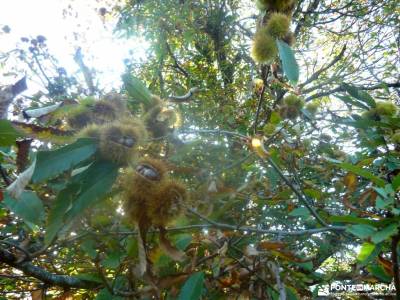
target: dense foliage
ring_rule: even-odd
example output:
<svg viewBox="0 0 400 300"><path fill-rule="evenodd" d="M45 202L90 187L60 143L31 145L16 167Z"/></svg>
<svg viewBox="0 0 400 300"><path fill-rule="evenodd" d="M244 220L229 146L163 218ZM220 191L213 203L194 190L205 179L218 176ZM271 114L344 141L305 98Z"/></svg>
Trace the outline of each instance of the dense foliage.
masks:
<svg viewBox="0 0 400 300"><path fill-rule="evenodd" d="M2 86L0 93L0 241L0 297L11 299L30 295L34 300L44 296L57 299L259 299L302 299L316 297L318 286L337 281L394 283L400 296L398 253L400 209L400 125L399 36L398 1L308 0L289 1L203 0L131 0L100 11L118 18L115 34L122 39L145 38L149 44L147 61L138 62L133 55L127 60L120 90L107 93L95 84L95 73L87 65L79 48L74 56L81 74L68 74L46 48L46 37L24 38L16 51L1 54L2 66L18 59L15 84ZM165 226L144 228L124 212L126 190L133 190L127 178L139 159L145 155L165 161L171 177L185 185L189 197L181 213ZM96 103L111 97L121 99L123 110L116 118L126 114L145 123L150 134L127 165L104 151L104 135L85 131L70 120L85 112L96 113ZM26 79L42 82L43 93L32 95L24 94ZM269 21L275 10L288 14L290 28ZM161 103L161 97L163 115L152 115L152 107ZM157 132L150 130L150 121L163 122ZM30 67L26 78L22 78L21 62ZM89 124L108 122L91 115ZM268 38L273 44L257 44ZM164 120L173 117L171 124Z"/></svg>

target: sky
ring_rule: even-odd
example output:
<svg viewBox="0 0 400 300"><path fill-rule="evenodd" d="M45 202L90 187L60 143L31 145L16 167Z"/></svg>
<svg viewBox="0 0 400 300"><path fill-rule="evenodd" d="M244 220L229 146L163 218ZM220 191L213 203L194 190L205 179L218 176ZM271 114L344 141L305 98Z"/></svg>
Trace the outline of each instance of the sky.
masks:
<svg viewBox="0 0 400 300"><path fill-rule="evenodd" d="M10 34L0 34L0 53L12 50L20 41L20 37L35 37L39 35L45 36L51 53L57 58L61 66L65 67L69 73L76 71L78 67L72 57L78 47L82 47L85 63L90 67L96 68L100 86L105 89L118 88L121 83L120 77L124 69L123 60L129 56L129 51L135 52L135 59L141 60L146 58L146 42L139 39L117 39L112 32L117 19L109 12L103 18L98 10L103 7L107 8L106 0L86 0L82 1L74 0L1 0L0 21L0 29L7 24L11 29ZM0 73L0 85L4 84L11 78L3 77Z"/></svg>

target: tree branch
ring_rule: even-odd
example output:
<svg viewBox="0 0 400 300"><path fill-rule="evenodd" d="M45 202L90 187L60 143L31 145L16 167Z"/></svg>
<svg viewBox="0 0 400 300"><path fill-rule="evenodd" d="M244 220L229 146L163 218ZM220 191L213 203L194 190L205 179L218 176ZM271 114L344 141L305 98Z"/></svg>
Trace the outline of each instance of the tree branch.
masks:
<svg viewBox="0 0 400 300"><path fill-rule="evenodd" d="M306 23L307 19L318 7L321 1L319 0L314 0L309 6L307 10L304 14L302 18L299 20L294 32L295 36L298 36L299 32L300 34L301 29Z"/></svg>
<svg viewBox="0 0 400 300"><path fill-rule="evenodd" d="M94 85L93 76L90 70L86 65L83 60L82 51L81 53L81 48L78 48L75 53L74 58L75 62L79 65L80 69L84 76L85 81L90 93L90 95L94 95L96 90Z"/></svg>
<svg viewBox="0 0 400 300"><path fill-rule="evenodd" d="M166 42L166 47L169 54L173 60L174 62L174 67L178 69L186 78L189 78L189 75L187 71L180 65L171 48L168 42Z"/></svg>
<svg viewBox="0 0 400 300"><path fill-rule="evenodd" d="M344 55L346 49L346 45L344 45L341 51L329 64L317 71L308 79L303 83L299 85L299 88L301 88L315 80L319 78L319 76L330 68L338 62Z"/></svg>
<svg viewBox="0 0 400 300"><path fill-rule="evenodd" d="M31 260L31 256L29 252L26 249L15 243L10 242L5 240L0 240L0 244L4 244L9 246L14 247L19 251L23 253L25 257L21 260L21 259L18 261L24 261Z"/></svg>
<svg viewBox="0 0 400 300"><path fill-rule="evenodd" d="M211 129L210 130L206 129L202 129L200 130L187 130L181 131L178 133L183 134L221 134L231 136L236 136L243 139L247 139L249 138L245 135L240 134L240 133L228 131L227 130Z"/></svg>
<svg viewBox="0 0 400 300"><path fill-rule="evenodd" d="M293 231L274 230L260 229L254 227L244 226L238 226L216 222L200 214L195 210L191 208L186 208L188 212L207 222L209 224L196 224L178 227L165 228L167 232L179 232L192 230L205 229L221 229L233 231L248 232L259 234L271 234L281 236L297 236L310 234L311 235L324 232L333 231L340 231L346 229L343 227L335 226L331 226L328 228L319 228L303 230ZM105 234L124 235L135 235L139 232L135 231L112 231L110 232L103 232L99 234L103 235ZM157 230L149 230L148 234L149 233L153 233L160 232Z"/></svg>
<svg viewBox="0 0 400 300"><path fill-rule="evenodd" d="M290 181L282 172L280 169L270 157L265 158L268 162L283 180L292 190L295 193L298 198L306 207L310 212L322 226L329 227L330 227L319 215L309 202L305 197Z"/></svg>
<svg viewBox="0 0 400 300"><path fill-rule="evenodd" d="M276 283L279 293L279 300L285 300L287 299L285 286L282 281L281 278L280 272L280 268L279 264L272 261L269 261L268 264L269 265L272 272L275 276Z"/></svg>
<svg viewBox="0 0 400 300"><path fill-rule="evenodd" d="M383 88L385 85L386 87L399 88L400 86L400 81L396 82L390 83L382 83L374 85L368 86L355 86L355 88L362 90L375 90ZM330 95L334 93L345 91L345 89L341 86L339 86L335 88L324 92L317 93L305 99L306 102L310 101L310 100Z"/></svg>
<svg viewBox="0 0 400 300"><path fill-rule="evenodd" d="M198 87L194 87L190 89L189 92L184 95L180 96L169 96L168 99L169 101L176 102L184 102L190 99L195 93L199 91L199 89Z"/></svg>
<svg viewBox="0 0 400 300"><path fill-rule="evenodd" d="M59 275L51 273L41 268L34 265L30 262L22 262L18 263L16 257L11 253L4 249L0 249L0 262L2 262L21 271L26 275L33 277L45 283L49 284L53 286L57 286L69 288L78 288L91 289L99 286L99 284L92 282L83 280L76 277L64 275Z"/></svg>
<svg viewBox="0 0 400 300"><path fill-rule="evenodd" d="M211 220L197 212L197 211L189 207L186 207L187 210L199 218L211 224L210 226L204 227L206 225L196 225L205 228L215 228L231 230L243 232L250 232L260 234L271 234L293 236L304 235L309 234L313 234L330 231L341 231L345 229L345 227L337 226L329 226L320 228L303 230L293 231L270 230L264 229L260 229L252 227L246 226L237 226L221 223Z"/></svg>
<svg viewBox="0 0 400 300"><path fill-rule="evenodd" d="M259 116L261 109L262 104L264 96L265 88L265 84L263 84L263 86L259 96L258 104L255 118L254 127L254 134L258 133L257 132L257 129Z"/></svg>

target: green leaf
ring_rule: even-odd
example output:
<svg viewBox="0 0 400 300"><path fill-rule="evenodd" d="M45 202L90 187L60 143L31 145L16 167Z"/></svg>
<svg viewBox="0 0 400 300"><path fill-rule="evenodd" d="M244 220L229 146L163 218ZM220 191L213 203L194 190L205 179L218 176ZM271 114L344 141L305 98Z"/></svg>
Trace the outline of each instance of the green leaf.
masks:
<svg viewBox="0 0 400 300"><path fill-rule="evenodd" d="M289 213L289 216L297 217L302 216L309 216L310 214L309 210L307 208L303 207L298 207L300 208L297 208L293 210Z"/></svg>
<svg viewBox="0 0 400 300"><path fill-rule="evenodd" d="M204 281L204 273L202 272L199 272L192 274L186 281L181 290L179 295L178 300L196 300L200 299L202 292Z"/></svg>
<svg viewBox="0 0 400 300"><path fill-rule="evenodd" d="M107 161L96 161L87 169L74 177L73 181L80 184L79 194L76 200L73 201L71 209L67 213L67 217L70 220L74 218L81 213L87 208L96 203L110 190L118 174L118 166L111 162Z"/></svg>
<svg viewBox="0 0 400 300"><path fill-rule="evenodd" d="M196 32L192 30L187 30L183 33L183 37L186 43L189 44L194 40L194 35L195 37Z"/></svg>
<svg viewBox="0 0 400 300"><path fill-rule="evenodd" d="M337 120L334 122L341 124L343 124L349 126L356 127L354 128L368 129L372 127L389 127L384 125L384 123L373 120L367 119L359 119L355 120L347 118L344 118Z"/></svg>
<svg viewBox="0 0 400 300"><path fill-rule="evenodd" d="M97 202L110 190L116 178L118 170L118 166L108 161L96 161L85 170L72 178L72 181L68 184L66 188L60 191L49 214L45 237L45 242L48 246L52 241L62 227L81 213L88 207Z"/></svg>
<svg viewBox="0 0 400 300"><path fill-rule="evenodd" d="M390 197L386 197L384 198L379 196L375 203L375 206L376 208L381 210L386 208L394 204L394 198Z"/></svg>
<svg viewBox="0 0 400 300"><path fill-rule="evenodd" d="M117 296L112 295L108 290L109 289L105 288L98 293L95 299L96 300L123 300L124 298Z"/></svg>
<svg viewBox="0 0 400 300"><path fill-rule="evenodd" d="M371 237L372 243L373 241L376 245L377 244L385 240L398 232L398 225L396 224L390 224L390 225L372 235Z"/></svg>
<svg viewBox="0 0 400 300"><path fill-rule="evenodd" d="M69 185L64 189L59 192L55 201L48 215L48 219L47 224L45 236L45 244L48 245L52 242L55 237L64 224L65 219L65 215L68 210L71 206L74 198L76 194L79 189L79 184L75 183Z"/></svg>
<svg viewBox="0 0 400 300"><path fill-rule="evenodd" d="M375 245L371 243L367 242L363 243L363 244L357 257L357 260L361 262L368 258L372 253L375 249Z"/></svg>
<svg viewBox="0 0 400 300"><path fill-rule="evenodd" d="M292 84L296 85L298 81L299 77L299 67L295 58L294 54L292 50L288 44L278 39L277 40L277 44L281 61L282 61L282 65L284 73Z"/></svg>
<svg viewBox="0 0 400 300"><path fill-rule="evenodd" d="M367 225L359 224L361 225L352 225L348 226L346 230L350 233L362 239L368 238L376 232L376 230L374 227Z"/></svg>
<svg viewBox="0 0 400 300"><path fill-rule="evenodd" d="M354 100L349 96L339 95L335 95L335 97L343 101L344 103L353 105L363 109L369 110L369 107L366 105L358 101Z"/></svg>
<svg viewBox="0 0 400 300"><path fill-rule="evenodd" d="M7 120L0 120L0 145L1 147L14 145L17 138L24 136L23 134L18 131L13 127L11 122Z"/></svg>
<svg viewBox="0 0 400 300"><path fill-rule="evenodd" d="M366 92L357 88L357 87L350 85L346 83L342 83L342 87L353 97L365 103L370 107L372 108L376 107L376 103L374 99Z"/></svg>
<svg viewBox="0 0 400 300"><path fill-rule="evenodd" d="M120 264L122 260L122 259L125 255L125 253L119 252L113 252L109 254L108 255L101 263L104 267L112 269L116 269Z"/></svg>
<svg viewBox="0 0 400 300"><path fill-rule="evenodd" d="M286 293L286 299L289 300L296 300L301 299L296 290L292 287L287 287L286 285L285 289ZM271 299L274 300L281 300L280 295L275 288L274 290L269 288L267 289Z"/></svg>
<svg viewBox="0 0 400 300"><path fill-rule="evenodd" d="M392 182L392 186L394 191L398 191L400 187L400 174L398 175L394 178Z"/></svg>
<svg viewBox="0 0 400 300"><path fill-rule="evenodd" d="M125 74L122 78L126 89L129 96L143 104L147 107L151 106L153 101L151 92L148 89L139 79L134 76L129 74Z"/></svg>
<svg viewBox="0 0 400 300"><path fill-rule="evenodd" d="M138 255L138 247L137 238L135 237L128 237L126 240L126 252L128 257L132 258L136 258Z"/></svg>
<svg viewBox="0 0 400 300"><path fill-rule="evenodd" d="M380 280L386 283L390 283L392 280L392 276L391 276L387 274L382 266L374 264L367 267L368 272L369 272L374 276Z"/></svg>
<svg viewBox="0 0 400 300"><path fill-rule="evenodd" d="M309 262L297 263L295 264L297 265L304 269L305 270L312 272L310 271L312 271L314 266L313 267L313 262L311 261L307 261Z"/></svg>
<svg viewBox="0 0 400 300"><path fill-rule="evenodd" d="M36 225L40 225L41 221L43 220L44 214L44 208L43 204L41 200L34 192L30 191L24 191L18 199L12 199L6 192L3 202L10 210L19 217L25 222L32 223Z"/></svg>
<svg viewBox="0 0 400 300"><path fill-rule="evenodd" d="M286 286L285 288L287 297L287 300L300 300L301 298L298 294L296 290L295 288L294 290L294 288L290 286Z"/></svg>
<svg viewBox="0 0 400 300"><path fill-rule="evenodd" d="M96 244L94 240L90 239L85 239L80 245L80 247L90 258L95 259L97 255L96 246Z"/></svg>
<svg viewBox="0 0 400 300"><path fill-rule="evenodd" d="M91 156L96 152L97 146L94 140L86 138L84 139L79 139L74 143L52 151L41 151L37 154L35 170L31 180L36 183L57 175L65 171L70 169Z"/></svg>
<svg viewBox="0 0 400 300"><path fill-rule="evenodd" d="M178 249L182 251L183 251L188 247L192 240L192 236L188 234L187 234L180 236L177 240L175 244L177 248Z"/></svg>
<svg viewBox="0 0 400 300"><path fill-rule="evenodd" d="M271 124L275 124L275 125L279 124L282 119L281 118L281 117L279 113L275 111L274 110L271 114L269 123L270 122Z"/></svg>
<svg viewBox="0 0 400 300"><path fill-rule="evenodd" d="M320 190L312 189L304 189L304 194L309 197L313 198L317 200L321 200L323 196L323 194Z"/></svg>
<svg viewBox="0 0 400 300"><path fill-rule="evenodd" d="M358 262L358 265L361 267L369 265L376 259L381 252L382 250L383 244L379 244L375 245L369 242L365 242L367 243L364 243L359 254L357 258ZM372 249L370 245L374 246Z"/></svg>
<svg viewBox="0 0 400 300"><path fill-rule="evenodd" d="M378 226L375 221L362 218L360 218L352 216L330 216L329 219L330 222L339 223L345 223L360 224L364 224L374 226Z"/></svg>
<svg viewBox="0 0 400 300"><path fill-rule="evenodd" d="M382 179L374 175L370 172L365 169L362 168L351 164L350 163L342 162L344 163L340 163L339 165L341 168L351 172L355 173L355 174L370 180L376 184L377 185L381 187L385 186L385 181Z"/></svg>

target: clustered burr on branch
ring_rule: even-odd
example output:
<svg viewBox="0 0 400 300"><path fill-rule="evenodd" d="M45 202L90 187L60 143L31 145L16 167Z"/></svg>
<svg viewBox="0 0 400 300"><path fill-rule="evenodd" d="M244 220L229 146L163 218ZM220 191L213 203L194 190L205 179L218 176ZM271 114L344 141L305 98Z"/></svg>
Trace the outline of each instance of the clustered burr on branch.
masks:
<svg viewBox="0 0 400 300"><path fill-rule="evenodd" d="M149 270L146 252L146 233L152 226L159 229L161 247L173 258L179 260L183 257L183 253L174 248L165 237L165 227L183 211L183 205L188 199L187 187L181 182L171 178L167 173L167 164L162 160L145 156L139 158L140 149L151 139L157 139L165 137L171 130L178 117L176 112L172 109L168 108L166 102L153 94L150 101L143 104L143 112L142 117L136 117L130 114L123 96L119 94L111 94L98 101L91 100L87 103L82 103L76 107L74 112L70 114L67 120L70 127L78 131L77 137L92 138L98 142L98 154L101 159L108 160L124 167L129 166L122 183L123 195L127 218L138 227L139 248L143 250L140 259L140 273L142 274Z"/></svg>

